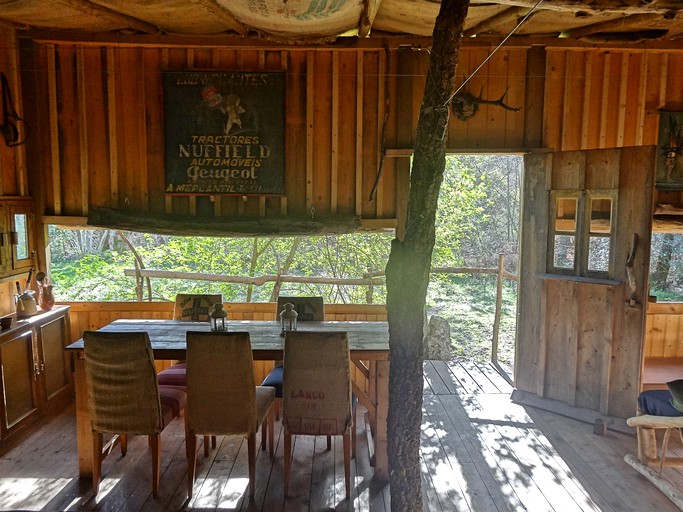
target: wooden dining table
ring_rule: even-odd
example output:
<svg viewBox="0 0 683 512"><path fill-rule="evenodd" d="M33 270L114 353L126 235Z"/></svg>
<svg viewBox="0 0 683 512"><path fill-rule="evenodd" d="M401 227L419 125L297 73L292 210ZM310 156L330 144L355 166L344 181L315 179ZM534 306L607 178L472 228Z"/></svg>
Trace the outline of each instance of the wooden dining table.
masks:
<svg viewBox="0 0 683 512"><path fill-rule="evenodd" d="M348 332L351 361L358 370L354 372L353 391L367 410L372 440L370 449L374 451L374 474L376 478L388 480L387 429L389 363L389 335L387 322L350 321L299 322L298 331L319 331ZM117 332L146 331L149 335L155 359L161 360L176 359L185 359L186 349L186 332L191 331L210 331L209 323L154 319L119 319L101 328L100 331ZM79 339L65 348L72 353L74 373L79 471L81 477L92 478L93 460L91 426L85 375L85 364L83 352L83 340ZM254 360L282 360L284 338L280 330L280 323L275 321L230 321L227 325L227 331L249 331Z"/></svg>

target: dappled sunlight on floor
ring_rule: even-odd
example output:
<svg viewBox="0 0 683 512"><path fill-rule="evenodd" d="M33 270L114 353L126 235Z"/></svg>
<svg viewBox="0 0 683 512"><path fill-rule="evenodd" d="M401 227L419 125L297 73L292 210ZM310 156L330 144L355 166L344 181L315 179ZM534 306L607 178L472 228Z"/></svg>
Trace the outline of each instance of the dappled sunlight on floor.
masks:
<svg viewBox="0 0 683 512"><path fill-rule="evenodd" d="M248 494L249 481L248 476L244 477L230 478L224 479L206 478L201 485L196 485L193 498L190 503L190 507L197 509L229 509L237 507L241 499Z"/></svg>
<svg viewBox="0 0 683 512"><path fill-rule="evenodd" d="M625 454L636 452L636 437L612 431L603 436L593 435L593 425L538 409L513 403L510 398L512 387L507 380L492 370L492 365L467 362L426 361L425 366L425 380L420 454L422 478L426 509L476 511L527 510L535 512L596 512L609 511L676 510L675 506L662 494L628 467L623 460Z"/></svg>
<svg viewBox="0 0 683 512"><path fill-rule="evenodd" d="M12 510L25 509L25 503L30 501L31 505L31 510L41 510L49 504L52 499L71 483L72 479L68 478L13 478L0 478L0 486L1 506L3 510Z"/></svg>

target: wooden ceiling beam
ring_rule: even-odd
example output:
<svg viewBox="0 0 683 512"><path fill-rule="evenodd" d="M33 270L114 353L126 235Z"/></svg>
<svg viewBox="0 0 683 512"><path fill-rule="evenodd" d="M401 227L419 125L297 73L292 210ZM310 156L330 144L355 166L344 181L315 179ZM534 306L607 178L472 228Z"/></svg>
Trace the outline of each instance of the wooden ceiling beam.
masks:
<svg viewBox="0 0 683 512"><path fill-rule="evenodd" d="M557 10L573 12L580 11L590 13L599 13L610 12L632 14L658 12L662 13L670 10L677 11L681 9L680 0L598 0L588 1L566 0L544 0L538 8L548 10ZM485 0L471 0L470 8L475 8L481 4L489 6L493 3L500 5L531 8L537 4L538 0Z"/></svg>
<svg viewBox="0 0 683 512"><path fill-rule="evenodd" d="M639 29L643 29L645 24L664 19L661 14L644 14L640 15L634 15L613 20L597 23L566 31L563 36L574 38L579 38L595 34L609 32L630 32Z"/></svg>
<svg viewBox="0 0 683 512"><path fill-rule="evenodd" d="M138 19L118 12L108 8L86 0L57 0L53 3L64 5L82 12L91 16L101 16L113 21L120 23L136 31L148 34L154 34L160 32L159 27Z"/></svg>
<svg viewBox="0 0 683 512"><path fill-rule="evenodd" d="M381 0L364 0L363 5L363 9L360 20L359 27L359 36L363 38L370 36L371 29L378 11L381 4Z"/></svg>
<svg viewBox="0 0 683 512"><path fill-rule="evenodd" d="M527 13L528 9L525 7L510 7L464 31L464 37L472 37L488 31L494 27L501 24L506 23Z"/></svg>
<svg viewBox="0 0 683 512"><path fill-rule="evenodd" d="M246 35L249 31L248 27L239 21L231 12L226 9L215 0L191 0L191 3L193 3L205 10L209 14L218 18L229 26L231 30L242 36Z"/></svg>

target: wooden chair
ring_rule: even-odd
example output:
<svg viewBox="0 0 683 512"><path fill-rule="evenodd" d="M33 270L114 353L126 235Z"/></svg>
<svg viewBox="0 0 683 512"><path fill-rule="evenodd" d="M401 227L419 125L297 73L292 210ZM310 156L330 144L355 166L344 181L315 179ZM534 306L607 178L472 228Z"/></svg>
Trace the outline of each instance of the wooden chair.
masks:
<svg viewBox="0 0 683 512"><path fill-rule="evenodd" d="M177 320L207 322L209 321L209 314L213 308L213 305L219 302L223 303L222 294L177 294L175 300L173 319Z"/></svg>
<svg viewBox="0 0 683 512"><path fill-rule="evenodd" d="M186 415L188 430L186 446L188 463L188 496L192 498L196 464L196 435L242 435L247 438L249 465L249 496L254 497L255 485L256 434L260 424L262 433L261 449L265 449L266 433L269 441L269 455L274 456L274 423L273 406L275 399L274 388L257 386L254 381L252 351L248 332L187 332L187 344L188 409Z"/></svg>
<svg viewBox="0 0 683 512"><path fill-rule="evenodd" d="M325 316L323 297L313 296L294 297L290 296L279 296L277 300L276 316L276 320L280 320L280 315L286 303L292 303L297 314L297 321L324 321Z"/></svg>
<svg viewBox="0 0 683 512"><path fill-rule="evenodd" d="M158 497L160 470L160 433L185 407L188 399L182 390L158 386L150 341L146 332L115 333L87 331L83 333L85 361L86 383L88 392L93 441L93 496L98 494L102 460L110 453L116 442L120 440L123 456L127 452L126 435L148 435L152 456L153 496ZM111 441L103 446L103 433L115 434Z"/></svg>
<svg viewBox="0 0 683 512"><path fill-rule="evenodd" d="M215 304L222 301L222 294L177 294L174 307L173 320L208 322L210 312ZM178 362L159 372L157 378L160 385L175 386L185 388L187 383L186 372L186 366L184 362Z"/></svg>
<svg viewBox="0 0 683 512"><path fill-rule="evenodd" d="M223 302L222 294L177 294L175 298L173 317L174 320L205 322L209 322L209 314L213 308L213 305L219 302ZM176 386L185 391L187 386L186 363L183 361L177 361L176 363L158 373L157 378L160 385L169 386ZM209 450L208 436L204 440L204 453L208 458ZM214 435L211 438L211 447L216 448L216 439Z"/></svg>
<svg viewBox="0 0 683 512"><path fill-rule="evenodd" d="M342 436L343 445L346 498L350 497L351 434L354 429L352 408L349 345L346 333L313 332L290 331L286 333L284 348L283 424L284 430L284 477L285 495L288 495L292 458L292 435Z"/></svg>
<svg viewBox="0 0 683 512"><path fill-rule="evenodd" d="M638 453L638 461L645 466L656 467L660 475L664 466L671 467L683 467L683 457L667 457L668 444L672 430L677 430L683 443L683 435L680 434L683 427L683 416L657 416L645 414L632 417L627 419L627 424L636 428ZM663 431L661 450L658 446L657 431Z"/></svg>
<svg viewBox="0 0 683 512"><path fill-rule="evenodd" d="M286 303L292 303L297 314L297 322L316 321L324 321L324 303L322 297L295 297L281 296L277 298L276 316L276 320L280 320L280 315ZM265 378L261 385L264 386L273 386L276 390L275 416L279 420L281 407L283 376L282 361L276 361L274 367Z"/></svg>
<svg viewBox="0 0 683 512"><path fill-rule="evenodd" d="M664 466L671 467L683 467L683 457L667 457L669 439L673 430L677 430L683 442L681 431L683 427L683 405L681 401L683 388L683 380L667 381L668 390L648 390L640 393L638 400L638 415L627 419L627 424L636 428L638 448L638 461L645 467L657 467L660 475ZM658 447L657 431L663 431L661 451Z"/></svg>

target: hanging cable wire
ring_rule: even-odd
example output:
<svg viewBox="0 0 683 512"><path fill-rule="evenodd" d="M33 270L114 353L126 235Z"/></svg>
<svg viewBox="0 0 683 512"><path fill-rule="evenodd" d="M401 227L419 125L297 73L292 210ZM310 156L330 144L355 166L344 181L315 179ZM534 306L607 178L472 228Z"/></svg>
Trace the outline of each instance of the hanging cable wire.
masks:
<svg viewBox="0 0 683 512"><path fill-rule="evenodd" d="M538 0L537 2L529 11L507 35L503 39L489 55L484 60L465 80L449 98L446 102L446 105L463 89L470 80L490 59L521 26L539 6L544 0Z"/></svg>

